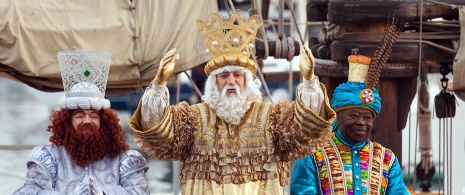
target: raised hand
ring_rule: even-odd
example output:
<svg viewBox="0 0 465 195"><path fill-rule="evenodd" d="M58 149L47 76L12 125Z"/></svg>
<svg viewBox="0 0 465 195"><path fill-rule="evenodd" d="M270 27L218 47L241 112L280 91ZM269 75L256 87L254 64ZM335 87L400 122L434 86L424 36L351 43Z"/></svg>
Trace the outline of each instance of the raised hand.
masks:
<svg viewBox="0 0 465 195"><path fill-rule="evenodd" d="M176 48L175 48L168 51L160 62L158 69L158 71L153 81L155 84L160 85L165 84L169 77L173 74L174 68L179 58L179 54L177 53L176 52Z"/></svg>
<svg viewBox="0 0 465 195"><path fill-rule="evenodd" d="M307 46L303 46L302 51L301 49L300 56L299 67L301 72L303 76L306 80L313 80L315 77L314 72L315 60L313 55L311 51Z"/></svg>

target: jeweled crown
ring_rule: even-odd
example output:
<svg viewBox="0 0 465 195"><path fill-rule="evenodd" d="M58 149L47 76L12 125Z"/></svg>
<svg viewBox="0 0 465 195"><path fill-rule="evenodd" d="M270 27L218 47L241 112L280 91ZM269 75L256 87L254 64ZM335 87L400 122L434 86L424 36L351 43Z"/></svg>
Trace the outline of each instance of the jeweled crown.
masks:
<svg viewBox="0 0 465 195"><path fill-rule="evenodd" d="M60 51L57 53L58 61L61 73L65 95L65 99L61 100L58 106L62 109L93 109L97 110L110 108L110 101L104 98L105 92L111 61L111 53L98 51L82 50L71 50L69 51Z"/></svg>
<svg viewBox="0 0 465 195"><path fill-rule="evenodd" d="M255 62L250 59L251 52L253 52L256 34L260 26L259 16L255 15L248 18L243 15L241 11L237 10L236 11L228 12L229 16L225 16L215 13L210 14L208 23L198 19L197 22L203 34L207 49L211 59L205 67L205 72L208 76L214 70L225 65L237 65L245 67L255 73L257 68Z"/></svg>

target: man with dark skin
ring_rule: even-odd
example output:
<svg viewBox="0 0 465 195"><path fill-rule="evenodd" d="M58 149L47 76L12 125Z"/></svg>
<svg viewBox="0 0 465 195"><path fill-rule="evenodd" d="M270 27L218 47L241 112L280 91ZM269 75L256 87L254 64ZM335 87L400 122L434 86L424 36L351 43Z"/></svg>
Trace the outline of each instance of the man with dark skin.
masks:
<svg viewBox="0 0 465 195"><path fill-rule="evenodd" d="M305 158L300 159L295 162L291 183L291 195L340 194L353 194L357 195L368 194L413 194L406 186L403 180L401 168L397 159L392 151L378 143L371 141L370 137L373 129L373 124L381 111L381 101L376 88L371 88L367 86L375 86L368 83L367 72L372 58L355 54L349 57L349 81L341 84L335 89L331 102L331 106L337 113L336 121L333 125L333 132L331 137L321 149Z"/></svg>
<svg viewBox="0 0 465 195"><path fill-rule="evenodd" d="M370 111L363 109L358 108L348 109L349 110L342 111L338 114L337 121L340 126L341 134L350 142L355 143L362 142L370 138L374 120L373 115Z"/></svg>

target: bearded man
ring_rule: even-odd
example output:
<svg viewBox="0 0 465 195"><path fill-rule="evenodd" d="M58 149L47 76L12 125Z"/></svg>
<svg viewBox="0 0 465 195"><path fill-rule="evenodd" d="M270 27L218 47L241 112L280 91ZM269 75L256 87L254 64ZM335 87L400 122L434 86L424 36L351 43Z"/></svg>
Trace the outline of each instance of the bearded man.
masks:
<svg viewBox="0 0 465 195"><path fill-rule="evenodd" d="M182 194L241 194L245 195L262 194L283 194L283 188L288 182L290 161L306 156L325 142L331 131L331 124L335 117L335 113L330 107L324 86L318 82L318 78L313 75L314 60L309 49L305 48L301 54L301 71L305 79L297 88L297 101L283 101L275 104L264 102L260 89L261 83L254 76L257 66L249 57L253 47L256 33L260 25L258 16L252 16L248 21L239 11L229 13L229 19L216 13L210 15L210 21L207 25L202 21L198 21L205 38L212 59L205 67L205 72L208 77L205 86L205 94L202 98L203 102L193 105L183 102L169 106L169 93L165 83L172 73L179 56L174 49L169 51L162 60L157 74L151 84L146 90L131 120L131 126L136 144L152 158L164 160L180 160L180 181L182 185Z"/></svg>
<svg viewBox="0 0 465 195"><path fill-rule="evenodd" d="M119 119L115 111L111 109L109 100L103 98L111 60L111 54L106 52L86 51L65 51L57 53L61 69L66 98L59 103L59 108L53 112L50 118L52 123L46 130L52 133L50 138L51 146L37 146L32 150L27 163L28 170L25 183L21 188L13 194L150 194L145 174L148 168L145 158L138 152L129 149L124 136L125 132L119 123Z"/></svg>

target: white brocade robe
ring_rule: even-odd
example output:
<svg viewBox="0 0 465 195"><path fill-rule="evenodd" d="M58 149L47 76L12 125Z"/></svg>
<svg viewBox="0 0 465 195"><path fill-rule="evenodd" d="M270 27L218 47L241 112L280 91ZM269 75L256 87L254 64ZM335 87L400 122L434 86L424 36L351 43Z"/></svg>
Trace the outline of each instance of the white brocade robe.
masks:
<svg viewBox="0 0 465 195"><path fill-rule="evenodd" d="M145 174L148 168L145 158L139 152L132 150L124 152L113 158L107 156L100 160L92 162L89 166L83 167L76 165L66 151L65 147L61 146L52 147L48 146L36 146L31 153L27 165L28 169L25 184L13 194L18 195L24 194L71 195L91 194L92 188L101 190L104 194L127 195L125 194L137 195L141 194L146 195L150 194Z"/></svg>

